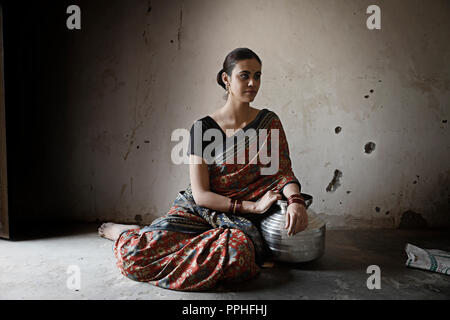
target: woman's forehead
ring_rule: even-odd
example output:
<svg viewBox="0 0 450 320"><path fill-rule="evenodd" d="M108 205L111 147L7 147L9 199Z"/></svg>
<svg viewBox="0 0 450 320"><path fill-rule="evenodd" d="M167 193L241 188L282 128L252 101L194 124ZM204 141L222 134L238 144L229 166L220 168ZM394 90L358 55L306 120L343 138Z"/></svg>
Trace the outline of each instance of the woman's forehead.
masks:
<svg viewBox="0 0 450 320"><path fill-rule="evenodd" d="M254 73L262 71L261 70L261 66L257 60L255 59L247 59L245 60L241 60L236 63L235 67L235 71L237 72L246 71Z"/></svg>

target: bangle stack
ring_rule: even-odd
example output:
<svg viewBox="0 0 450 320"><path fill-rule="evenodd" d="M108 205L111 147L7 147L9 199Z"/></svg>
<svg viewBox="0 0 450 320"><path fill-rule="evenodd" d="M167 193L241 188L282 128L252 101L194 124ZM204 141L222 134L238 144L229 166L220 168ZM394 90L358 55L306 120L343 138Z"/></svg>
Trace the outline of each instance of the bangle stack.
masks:
<svg viewBox="0 0 450 320"><path fill-rule="evenodd" d="M232 214L239 213L240 213L242 206L242 200L235 200L231 199L230 205L228 211L230 213L234 213Z"/></svg>
<svg viewBox="0 0 450 320"><path fill-rule="evenodd" d="M288 206L292 203L297 203L301 204L306 207L306 204L303 198L300 194L294 194L290 196L289 195L288 202Z"/></svg>

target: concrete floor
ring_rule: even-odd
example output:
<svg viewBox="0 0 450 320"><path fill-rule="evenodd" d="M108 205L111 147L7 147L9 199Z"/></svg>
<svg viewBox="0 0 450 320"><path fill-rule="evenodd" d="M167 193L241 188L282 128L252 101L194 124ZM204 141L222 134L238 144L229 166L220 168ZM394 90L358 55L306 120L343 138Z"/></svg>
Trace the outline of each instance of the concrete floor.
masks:
<svg viewBox="0 0 450 320"><path fill-rule="evenodd" d="M153 300L168 299L222 300L233 299L413 299L450 299L450 276L405 267L406 257L404 249L407 242L423 248L438 249L450 251L450 232L433 230L327 230L325 255L320 260L300 265L277 265L273 268L263 269L258 278L248 282L226 287L220 286L213 292L188 293L161 289L146 283L136 282L122 276L116 267L112 251L112 242L97 236L97 228L99 224L67 224L63 227L57 226L37 226L25 231L26 235L17 241L0 240L0 299L149 299ZM365 284L370 275L366 273L367 267L374 264L381 268L381 290L369 290ZM80 268L81 286L79 291L69 290L66 285L66 280L72 275L67 272L69 265L76 265Z"/></svg>

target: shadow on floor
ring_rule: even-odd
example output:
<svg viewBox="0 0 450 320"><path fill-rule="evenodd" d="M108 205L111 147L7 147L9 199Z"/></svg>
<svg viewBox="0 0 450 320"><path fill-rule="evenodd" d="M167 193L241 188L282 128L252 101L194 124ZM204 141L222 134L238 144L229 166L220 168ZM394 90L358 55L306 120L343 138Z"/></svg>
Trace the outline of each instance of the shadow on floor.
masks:
<svg viewBox="0 0 450 320"><path fill-rule="evenodd" d="M20 226L16 226L12 233L11 241L25 241L61 237L66 236L79 235L91 233L93 229L95 229L98 224L94 223L66 222L58 221L53 221L49 222L35 222L21 223Z"/></svg>
<svg viewBox="0 0 450 320"><path fill-rule="evenodd" d="M217 287L209 292L219 292L223 293L230 292L255 292L263 290L281 288L285 286L293 280L293 276L288 269L282 268L274 268L272 269L262 269L259 275L254 279L239 283L219 283Z"/></svg>

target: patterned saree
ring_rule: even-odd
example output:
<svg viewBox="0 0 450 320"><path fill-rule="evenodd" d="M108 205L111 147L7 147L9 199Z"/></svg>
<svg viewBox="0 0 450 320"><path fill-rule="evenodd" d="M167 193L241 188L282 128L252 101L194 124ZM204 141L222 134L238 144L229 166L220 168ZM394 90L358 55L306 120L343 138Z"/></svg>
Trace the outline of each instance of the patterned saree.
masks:
<svg viewBox="0 0 450 320"><path fill-rule="evenodd" d="M262 215L250 214L233 214L212 210L195 204L190 183L185 189L179 192L172 206L166 215L155 220L151 225L123 232L114 244L113 249L121 273L132 280L148 282L163 288L186 291L210 290L220 282L239 282L253 278L259 273L259 266L264 262L266 248L257 223ZM218 124L209 115L198 120L203 133L210 128L215 128L221 135L221 147L210 154L215 160L207 164L210 177L210 191L234 199L257 201L269 190L281 192L288 183L297 183L301 189L300 183L292 171L288 145L280 119L273 111L262 109L254 120L228 138ZM277 153L272 148L272 137L278 141L278 165L272 174L261 174L270 167L272 162L262 161L262 151L267 150L266 154L271 156ZM248 132L255 128L256 135L237 140L238 133ZM194 134L194 124L191 129L191 140L189 154L194 152L193 141L199 136ZM245 154L245 162L237 160ZM266 131L266 135L258 133Z"/></svg>

